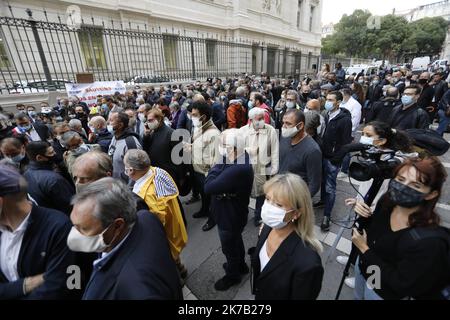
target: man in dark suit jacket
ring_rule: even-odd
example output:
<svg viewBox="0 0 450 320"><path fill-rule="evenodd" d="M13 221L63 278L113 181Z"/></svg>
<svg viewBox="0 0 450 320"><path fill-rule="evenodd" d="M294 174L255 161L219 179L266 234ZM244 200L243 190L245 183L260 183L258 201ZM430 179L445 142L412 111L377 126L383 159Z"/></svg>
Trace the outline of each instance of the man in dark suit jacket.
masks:
<svg viewBox="0 0 450 320"><path fill-rule="evenodd" d="M74 208L71 214L71 219L74 226L68 237L67 244L71 250L81 252L97 252L101 254L94 264L94 270L83 296L83 300L175 300L182 299L182 293L175 263L172 259L164 230L157 217L146 211L136 212L136 203L131 192L126 185L119 181L111 178L105 178L87 185L73 200Z"/></svg>
<svg viewBox="0 0 450 320"><path fill-rule="evenodd" d="M13 135L25 135L29 142L34 141L48 141L50 137L50 132L48 127L44 124L37 122L31 123L30 118L24 113L19 113L14 116L17 126L17 127L13 129Z"/></svg>
<svg viewBox="0 0 450 320"><path fill-rule="evenodd" d="M51 145L47 142L32 142L27 145L26 149L27 155L30 160L28 168L24 174L25 178L29 184L29 193L37 203L41 206L54 209L69 214L71 210L70 201L75 192L73 186L61 175L54 171L55 158L56 154Z"/></svg>
<svg viewBox="0 0 450 320"><path fill-rule="evenodd" d="M223 278L217 281L214 288L219 291L226 291L231 287L241 282L241 274L248 273L248 268L245 262L245 252L242 234L248 219L248 206L254 178L253 168L250 163L249 155L243 149L245 143L242 139L242 135L238 129L225 130L222 135L221 140L221 149L226 147L227 154L222 154L222 162L215 165L209 172L205 182L204 188L205 194L211 195L211 206L215 221L217 222L222 249L227 261L224 267L226 274Z"/></svg>
<svg viewBox="0 0 450 320"><path fill-rule="evenodd" d="M34 300L51 299L67 299L73 294L81 294L76 290L70 293L67 286L68 274L68 266L77 265L75 254L68 249L66 242L71 226L69 219L62 212L33 205L27 198L27 185L25 180L13 169L0 165L0 253L0 299L30 299ZM15 240L20 239L19 241L11 241L13 233ZM8 256L11 260L6 260Z"/></svg>

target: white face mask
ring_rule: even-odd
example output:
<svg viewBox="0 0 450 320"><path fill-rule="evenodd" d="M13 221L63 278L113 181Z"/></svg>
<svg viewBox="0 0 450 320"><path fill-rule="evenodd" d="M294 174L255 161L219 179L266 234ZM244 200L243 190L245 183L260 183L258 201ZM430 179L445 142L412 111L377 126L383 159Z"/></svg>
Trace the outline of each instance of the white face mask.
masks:
<svg viewBox="0 0 450 320"><path fill-rule="evenodd" d="M286 106L288 109L292 109L296 107L295 103L291 101L289 101L286 103Z"/></svg>
<svg viewBox="0 0 450 320"><path fill-rule="evenodd" d="M282 137L285 138L293 138L299 131L299 130L296 125L295 127L289 128L282 128Z"/></svg>
<svg viewBox="0 0 450 320"><path fill-rule="evenodd" d="M153 130L157 129L159 124L158 121L155 120L147 122L147 127L149 130Z"/></svg>
<svg viewBox="0 0 450 320"><path fill-rule="evenodd" d="M109 246L104 241L103 234L107 231L107 227L101 234L94 236L86 236L82 234L73 226L67 238L67 245L69 249L75 252L92 253L96 252L99 253L104 252Z"/></svg>
<svg viewBox="0 0 450 320"><path fill-rule="evenodd" d="M200 118L196 117L192 117L192 120L191 118L193 125L193 126L197 128L201 126L201 123Z"/></svg>
<svg viewBox="0 0 450 320"><path fill-rule="evenodd" d="M374 138L363 136L362 136L360 140L360 143L366 145L373 145L374 141Z"/></svg>
<svg viewBox="0 0 450 320"><path fill-rule="evenodd" d="M256 130L263 129L265 125L265 121L264 120L261 120L257 121L252 121L253 128Z"/></svg>
<svg viewBox="0 0 450 320"><path fill-rule="evenodd" d="M281 229L285 227L288 223L284 221L285 217L288 212L285 210L281 208L275 206L266 200L261 210L261 216L262 220L265 224L273 229Z"/></svg>

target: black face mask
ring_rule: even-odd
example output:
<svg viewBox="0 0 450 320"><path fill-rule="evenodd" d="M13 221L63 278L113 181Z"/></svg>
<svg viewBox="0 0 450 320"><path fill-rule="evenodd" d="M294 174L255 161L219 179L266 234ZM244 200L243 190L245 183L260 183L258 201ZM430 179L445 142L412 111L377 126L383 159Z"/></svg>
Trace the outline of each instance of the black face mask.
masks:
<svg viewBox="0 0 450 320"><path fill-rule="evenodd" d="M419 79L418 83L421 85L424 85L428 83L428 80L426 79Z"/></svg>
<svg viewBox="0 0 450 320"><path fill-rule="evenodd" d="M389 191L390 198L395 205L406 208L413 208L421 205L424 201L426 194L422 193L407 186L395 180L391 180L389 187Z"/></svg>

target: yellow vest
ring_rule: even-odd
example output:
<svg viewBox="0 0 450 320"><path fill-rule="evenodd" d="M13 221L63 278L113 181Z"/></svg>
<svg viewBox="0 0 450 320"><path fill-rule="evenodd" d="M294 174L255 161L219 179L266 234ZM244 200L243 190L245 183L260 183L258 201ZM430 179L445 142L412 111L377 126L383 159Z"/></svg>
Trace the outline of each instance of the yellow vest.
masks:
<svg viewBox="0 0 450 320"><path fill-rule="evenodd" d="M181 250L185 247L188 238L186 228L182 216L178 201L178 190L175 183L169 174L165 171L159 168L151 167L152 175L148 179L140 190L138 194L145 202L148 206L150 211L158 217L164 227L169 244L172 256L174 260L178 260Z"/></svg>

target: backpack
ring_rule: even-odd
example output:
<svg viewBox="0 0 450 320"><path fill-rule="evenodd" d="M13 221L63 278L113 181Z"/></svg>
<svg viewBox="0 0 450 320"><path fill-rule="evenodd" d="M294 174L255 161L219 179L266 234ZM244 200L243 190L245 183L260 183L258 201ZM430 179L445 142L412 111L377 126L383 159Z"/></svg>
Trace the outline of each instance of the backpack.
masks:
<svg viewBox="0 0 450 320"><path fill-rule="evenodd" d="M441 136L436 132L432 130L428 129L407 129L406 132L409 137L413 139L415 145L421 148L426 150L435 156L441 156L445 154L450 148L450 143L448 142Z"/></svg>
<svg viewBox="0 0 450 320"><path fill-rule="evenodd" d="M414 228L409 231L411 236L415 241L419 241L423 239L434 238L442 239L447 245L447 251L446 258L448 269L450 271L450 230L446 228L442 227L436 228ZM446 287L440 293L443 300L450 300L450 276L448 276Z"/></svg>

